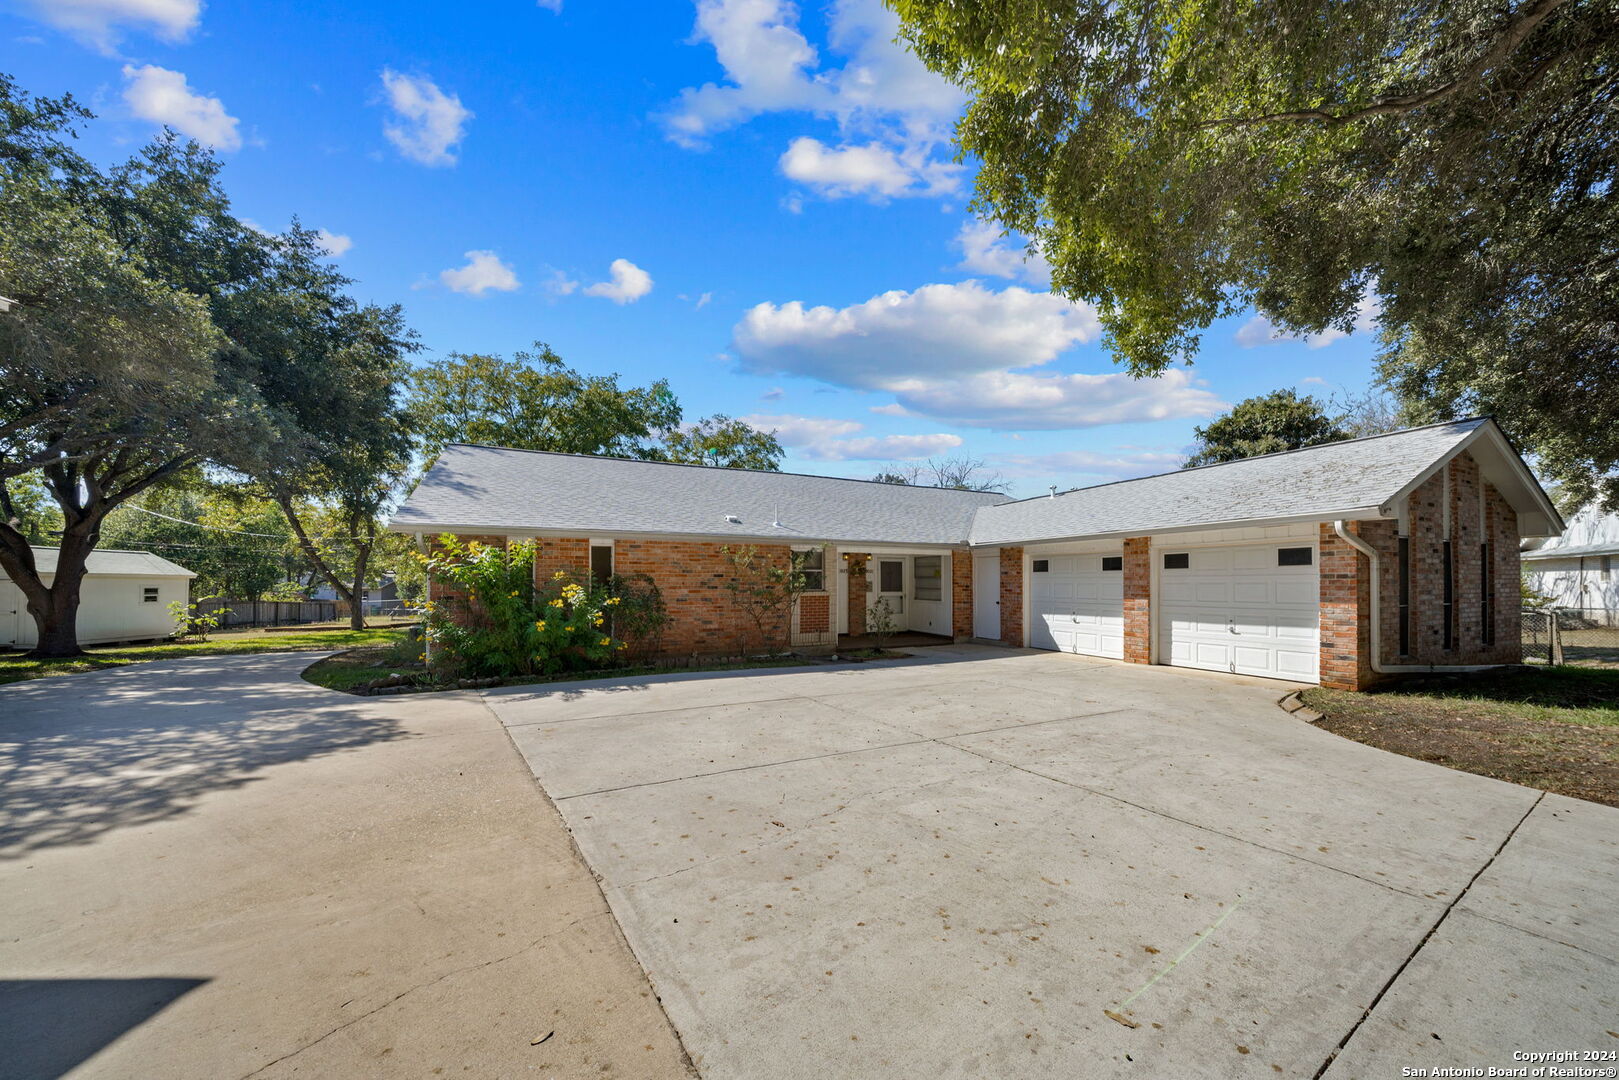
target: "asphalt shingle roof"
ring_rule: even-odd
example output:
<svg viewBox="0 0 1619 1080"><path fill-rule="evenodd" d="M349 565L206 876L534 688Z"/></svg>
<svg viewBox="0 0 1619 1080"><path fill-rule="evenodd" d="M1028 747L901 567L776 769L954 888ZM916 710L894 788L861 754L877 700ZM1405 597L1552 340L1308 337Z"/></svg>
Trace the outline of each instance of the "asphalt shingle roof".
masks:
<svg viewBox="0 0 1619 1080"><path fill-rule="evenodd" d="M1323 519L1385 505L1406 485L1452 454L1486 419L1470 419L1087 488L1014 502L999 494L885 484L810 475L704 467L466 445L449 445L395 516L391 526L398 531L561 530L577 535L660 534L899 544L1019 544L1050 540L1137 535L1287 518Z"/></svg>
<svg viewBox="0 0 1619 1080"><path fill-rule="evenodd" d="M1291 517L1331 517L1339 512L1383 505L1407 484L1454 451L1460 442L1488 420L1469 419L1087 488L1061 494L986 507L977 513L970 533L972 544L1015 544L1092 536L1145 535L1158 531Z"/></svg>
<svg viewBox="0 0 1619 1080"><path fill-rule="evenodd" d="M162 557L147 552L99 549L91 552L87 560L87 573L132 576L177 576L196 577L195 573ZM32 547L37 571L41 573L55 573L59 553L57 548L36 545Z"/></svg>
<svg viewBox="0 0 1619 1080"><path fill-rule="evenodd" d="M963 544L975 509L1008 499L999 494L885 484L837 478L506 449L472 445L447 447L390 523L398 531L428 531L463 526L463 531L564 530L582 535L641 533L816 541L859 541L895 544Z"/></svg>

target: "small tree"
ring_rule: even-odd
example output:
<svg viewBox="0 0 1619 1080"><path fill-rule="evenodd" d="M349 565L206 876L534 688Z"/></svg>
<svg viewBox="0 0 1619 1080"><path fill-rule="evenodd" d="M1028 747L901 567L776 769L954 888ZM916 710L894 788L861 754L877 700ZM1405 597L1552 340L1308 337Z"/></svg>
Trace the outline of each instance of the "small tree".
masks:
<svg viewBox="0 0 1619 1080"><path fill-rule="evenodd" d="M898 629L892 609L886 597L880 597L866 610L866 630L876 641L875 651L879 653L886 651L888 642Z"/></svg>
<svg viewBox="0 0 1619 1080"><path fill-rule="evenodd" d="M735 604L746 613L753 624L761 646L768 643L772 629L786 624L799 597L806 589L807 580L802 568L805 553L792 553L784 565L761 553L752 544L738 548L722 547L722 551L731 561L735 573L725 584ZM743 654L748 652L748 643L744 641Z"/></svg>
<svg viewBox="0 0 1619 1080"><path fill-rule="evenodd" d="M624 575L613 575L606 584L606 591L617 603L611 615L611 630L614 636L623 640L629 652L637 659L646 659L660 651L663 633L672 620L657 584L647 573L635 573Z"/></svg>

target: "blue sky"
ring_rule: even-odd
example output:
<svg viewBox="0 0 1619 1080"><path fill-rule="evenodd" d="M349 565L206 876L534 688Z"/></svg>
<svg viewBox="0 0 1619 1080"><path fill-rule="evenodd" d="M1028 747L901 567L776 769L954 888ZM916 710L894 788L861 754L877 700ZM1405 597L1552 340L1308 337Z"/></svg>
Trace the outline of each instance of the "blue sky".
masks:
<svg viewBox="0 0 1619 1080"><path fill-rule="evenodd" d="M1318 394L1367 384L1374 344L1365 330L1330 341L1279 340L1249 315L1211 326L1197 365L1149 382L1128 379L1100 346L1093 313L1049 293L1041 266L967 213L972 168L951 164L947 132L963 98L892 42L894 21L876 0L800 6L780 0L614 5L582 0L472 4L456 10L414 2L200 4L195 0L0 0L1 67L33 93L72 93L99 114L83 144L93 157L112 162L168 124L219 149L239 215L272 229L293 217L331 234L333 253L364 299L402 303L429 352L513 352L541 339L585 372L617 372L630 384L668 377L690 418L722 411L779 432L793 470L866 478L888 462L958 454L984 459L1025 495L1175 468L1198 424L1240 398L1289 385Z"/></svg>

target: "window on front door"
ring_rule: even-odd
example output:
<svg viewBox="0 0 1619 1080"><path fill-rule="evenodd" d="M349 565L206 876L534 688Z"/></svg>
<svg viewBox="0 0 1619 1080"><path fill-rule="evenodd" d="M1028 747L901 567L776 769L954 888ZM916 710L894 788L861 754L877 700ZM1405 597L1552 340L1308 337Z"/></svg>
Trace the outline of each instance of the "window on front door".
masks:
<svg viewBox="0 0 1619 1080"><path fill-rule="evenodd" d="M885 593L903 593L903 562L886 560L879 563L879 591Z"/></svg>

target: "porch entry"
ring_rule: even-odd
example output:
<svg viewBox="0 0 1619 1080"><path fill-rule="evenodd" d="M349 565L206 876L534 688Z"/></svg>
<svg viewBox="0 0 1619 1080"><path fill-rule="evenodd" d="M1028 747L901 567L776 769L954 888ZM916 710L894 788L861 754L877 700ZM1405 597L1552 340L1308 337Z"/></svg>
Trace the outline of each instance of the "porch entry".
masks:
<svg viewBox="0 0 1619 1080"><path fill-rule="evenodd" d="M896 630L951 636L951 606L947 583L950 578L949 554L873 554L866 565L866 595L850 595L848 572L840 573L839 633L849 633L850 611L869 609L879 601L886 603Z"/></svg>

